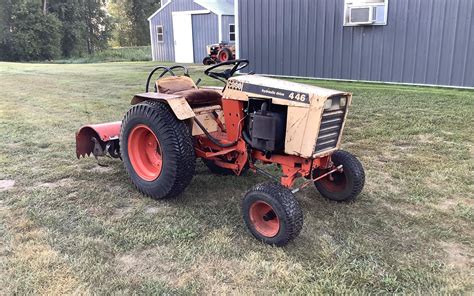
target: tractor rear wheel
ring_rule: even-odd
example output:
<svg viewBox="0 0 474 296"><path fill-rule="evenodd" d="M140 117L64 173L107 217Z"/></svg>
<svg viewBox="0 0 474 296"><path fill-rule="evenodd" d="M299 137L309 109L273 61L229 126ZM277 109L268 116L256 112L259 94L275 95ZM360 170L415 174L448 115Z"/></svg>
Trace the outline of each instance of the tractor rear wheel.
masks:
<svg viewBox="0 0 474 296"><path fill-rule="evenodd" d="M124 117L120 136L120 145L124 166L132 181L139 191L155 199L161 199L174 197L182 193L192 180L195 169L195 154L191 135L185 123L177 119L166 104L154 101L146 101L131 108Z"/></svg>
<svg viewBox="0 0 474 296"><path fill-rule="evenodd" d="M233 59L233 55L231 50L228 48L222 48L218 53L217 57L220 62L227 62L229 60Z"/></svg>
<svg viewBox="0 0 474 296"><path fill-rule="evenodd" d="M355 156L345 151L339 150L332 154L331 159L335 167L342 165L342 172L335 172L313 183L322 196L330 200L342 202L343 201L351 201L356 199L363 189L365 181L365 173L362 165ZM315 178L322 175L328 171L325 170L316 169L313 174L314 179Z"/></svg>
<svg viewBox="0 0 474 296"><path fill-rule="evenodd" d="M299 235L303 224L303 213L298 202L290 190L277 183L265 183L257 185L247 192L242 203L242 208L243 218L248 228L254 237L263 242L271 245L284 246Z"/></svg>

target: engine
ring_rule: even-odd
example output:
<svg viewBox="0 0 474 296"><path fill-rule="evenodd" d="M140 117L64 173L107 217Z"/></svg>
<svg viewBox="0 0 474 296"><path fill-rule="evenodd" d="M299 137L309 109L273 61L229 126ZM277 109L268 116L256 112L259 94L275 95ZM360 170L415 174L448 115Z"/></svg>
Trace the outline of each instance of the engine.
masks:
<svg viewBox="0 0 474 296"><path fill-rule="evenodd" d="M286 106L274 105L267 101L261 100L249 100L248 110L249 116L247 127L247 131L250 139L251 145L254 149L258 149L267 153L278 152L282 152L284 148L286 129L286 124L287 110Z"/></svg>

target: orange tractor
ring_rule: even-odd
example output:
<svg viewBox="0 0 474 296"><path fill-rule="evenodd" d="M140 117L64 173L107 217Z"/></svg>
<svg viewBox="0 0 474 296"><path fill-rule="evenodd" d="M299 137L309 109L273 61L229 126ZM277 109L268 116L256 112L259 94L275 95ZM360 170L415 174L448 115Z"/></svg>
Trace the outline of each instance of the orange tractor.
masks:
<svg viewBox="0 0 474 296"><path fill-rule="evenodd" d="M230 60L234 60L235 56L235 46L230 44L225 43L221 43L217 44L207 45L207 54L208 54L203 60L203 64L206 65L210 65L218 63L226 62Z"/></svg>
<svg viewBox="0 0 474 296"><path fill-rule="evenodd" d="M225 83L224 88L200 87L189 77L187 68L180 66L155 68L148 77L145 93L135 95L131 102L132 106L120 122L83 126L76 135L77 158L92 154L96 157L107 155L121 159L132 182L140 192L155 199L173 198L181 194L191 182L195 171L196 158L201 158L210 171L217 174L240 175L249 169L270 178L272 182L256 185L246 193L241 205L243 218L250 231L257 239L269 244L279 246L285 245L300 233L303 223L303 212L294 194L309 184L313 184L323 197L336 201L350 201L355 199L363 189L365 176L361 163L350 153L339 150L343 130L352 96L348 93L254 75L233 75L248 65L248 60L232 60L212 66L205 71L206 75ZM276 164L283 173L278 177L263 169L264 165ZM149 84L157 71L162 71L154 85L154 91L149 91ZM295 187L295 181L301 177L305 179ZM183 75L175 75L177 71L184 71Z"/></svg>

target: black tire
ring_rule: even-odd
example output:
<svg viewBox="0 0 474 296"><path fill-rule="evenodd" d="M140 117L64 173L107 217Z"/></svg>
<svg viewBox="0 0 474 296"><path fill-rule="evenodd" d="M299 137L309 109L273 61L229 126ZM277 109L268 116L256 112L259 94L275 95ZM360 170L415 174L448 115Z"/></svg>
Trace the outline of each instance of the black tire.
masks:
<svg viewBox="0 0 474 296"><path fill-rule="evenodd" d="M233 59L233 55L232 51L228 48L222 48L218 53L217 57L220 63L221 62L225 62ZM223 58L225 55L226 59Z"/></svg>
<svg viewBox="0 0 474 296"><path fill-rule="evenodd" d="M357 158L348 152L340 150L332 154L331 159L335 166L343 165L343 172L336 172L332 174L332 179L328 176L316 182L314 182L315 186L322 196L330 200L339 202L355 200L359 195L363 189L365 181L365 173L362 165ZM328 170L315 170L313 177L320 176Z"/></svg>
<svg viewBox="0 0 474 296"><path fill-rule="evenodd" d="M272 245L279 246L283 246L287 244L298 236L303 226L303 213L299 204L290 190L277 183L263 183L255 186L247 192L242 202L242 210L243 218L248 228L254 237L263 242ZM265 204L271 207L270 211L266 212L266 208L262 213L267 213L260 218L259 211L254 209L261 205L265 206ZM261 223L268 224L272 223L272 225L260 227ZM278 223L278 229L275 228Z"/></svg>
<svg viewBox="0 0 474 296"><path fill-rule="evenodd" d="M211 59L213 58L207 57L206 56L203 60L203 65L211 65L215 62Z"/></svg>
<svg viewBox="0 0 474 296"><path fill-rule="evenodd" d="M195 154L191 135L186 125L183 121L178 120L166 104L154 101L145 101L145 102L132 106L123 118L120 139L120 145L124 166L133 183L140 192L155 199L160 199L176 197L183 192L190 183L193 177L195 169ZM131 163L128 148L128 143L130 132L138 125L143 125L147 127L155 134L161 148L162 156L162 166L161 173L155 180L147 181L138 175Z"/></svg>
<svg viewBox="0 0 474 296"><path fill-rule="evenodd" d="M230 169L224 168L221 167L215 164L214 161L206 159L202 159L203 163L207 166L211 173L218 175L227 176L232 175L236 175L234 171ZM249 168L248 163L248 161L242 170L241 174L244 174Z"/></svg>

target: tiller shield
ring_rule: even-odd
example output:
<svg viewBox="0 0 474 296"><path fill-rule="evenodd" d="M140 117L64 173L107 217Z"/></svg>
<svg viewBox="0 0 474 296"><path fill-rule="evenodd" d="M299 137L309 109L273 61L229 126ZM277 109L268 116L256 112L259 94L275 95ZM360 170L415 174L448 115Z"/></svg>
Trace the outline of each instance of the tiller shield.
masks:
<svg viewBox="0 0 474 296"><path fill-rule="evenodd" d="M121 121L116 122L91 125L87 125L80 128L76 135L76 153L78 158L88 156L92 153L96 159L97 157L109 155L114 158L119 158L120 156L119 138L121 126Z"/></svg>

